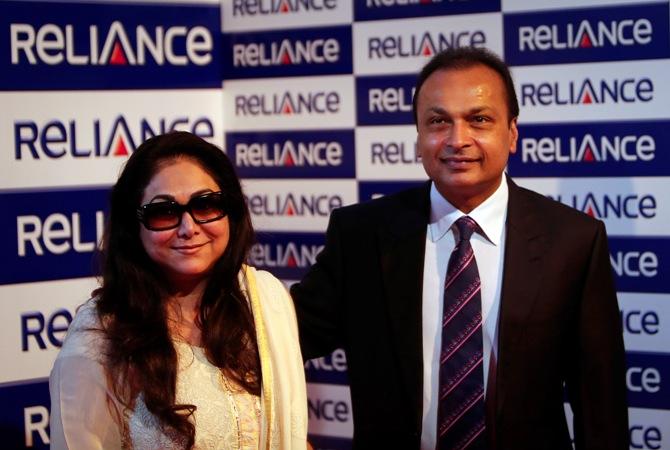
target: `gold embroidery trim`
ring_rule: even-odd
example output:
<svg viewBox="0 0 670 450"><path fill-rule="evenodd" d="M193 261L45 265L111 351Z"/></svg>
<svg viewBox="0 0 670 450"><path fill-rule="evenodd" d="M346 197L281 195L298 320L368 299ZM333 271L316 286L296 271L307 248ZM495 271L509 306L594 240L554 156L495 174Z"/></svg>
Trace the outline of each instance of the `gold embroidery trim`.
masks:
<svg viewBox="0 0 670 450"><path fill-rule="evenodd" d="M265 448L270 450L272 439L272 425L274 422L273 411L274 407L272 393L273 378L269 346L266 330L263 320L260 302L255 277L253 273L253 269L244 264L243 268L248 290L248 295L252 310L256 332L259 356L261 365L262 381L262 388L264 399L264 405L267 427L267 436Z"/></svg>

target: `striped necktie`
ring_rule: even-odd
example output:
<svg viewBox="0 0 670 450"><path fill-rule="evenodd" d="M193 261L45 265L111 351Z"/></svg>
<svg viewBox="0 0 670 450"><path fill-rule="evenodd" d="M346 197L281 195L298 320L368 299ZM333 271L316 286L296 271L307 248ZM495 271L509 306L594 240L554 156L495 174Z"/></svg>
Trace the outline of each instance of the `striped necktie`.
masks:
<svg viewBox="0 0 670 450"><path fill-rule="evenodd" d="M437 450L487 449L483 373L483 345L480 277L470 239L477 226L476 221L465 215L456 221L457 235L458 240L449 260L444 290L444 309L442 327L442 343L440 357Z"/></svg>

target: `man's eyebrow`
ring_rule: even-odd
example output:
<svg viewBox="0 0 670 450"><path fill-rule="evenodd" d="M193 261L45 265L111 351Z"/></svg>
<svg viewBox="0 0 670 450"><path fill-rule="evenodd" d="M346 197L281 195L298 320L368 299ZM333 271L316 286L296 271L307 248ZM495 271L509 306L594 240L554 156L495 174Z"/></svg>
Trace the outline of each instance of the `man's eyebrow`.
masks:
<svg viewBox="0 0 670 450"><path fill-rule="evenodd" d="M439 114L447 114L447 111L443 108L438 106L434 106L429 108L429 112L433 112Z"/></svg>
<svg viewBox="0 0 670 450"><path fill-rule="evenodd" d="M479 106L471 108L468 112L470 114L475 114L491 110L491 108L483 105L484 106Z"/></svg>
<svg viewBox="0 0 670 450"><path fill-rule="evenodd" d="M491 110L490 106L481 105L483 106L476 106L468 110L467 113L468 115L475 114ZM434 106L427 109L429 110L427 111L442 115L449 115L449 113L443 108L439 106Z"/></svg>

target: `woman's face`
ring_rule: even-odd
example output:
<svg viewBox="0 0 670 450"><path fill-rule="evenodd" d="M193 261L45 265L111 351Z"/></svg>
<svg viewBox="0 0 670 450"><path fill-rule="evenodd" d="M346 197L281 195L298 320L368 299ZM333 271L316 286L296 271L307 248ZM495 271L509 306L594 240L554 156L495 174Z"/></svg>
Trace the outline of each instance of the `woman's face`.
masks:
<svg viewBox="0 0 670 450"><path fill-rule="evenodd" d="M180 225L175 228L161 231L150 231L140 224L140 239L149 257L163 270L173 287L188 286L206 279L216 262L223 255L229 240L229 217L202 224L197 224L188 212L183 212ZM157 202L174 201L182 205L187 204L191 198L211 192L219 192L220 188L212 177L193 159L182 158L163 163L151 180L143 193L141 205Z"/></svg>

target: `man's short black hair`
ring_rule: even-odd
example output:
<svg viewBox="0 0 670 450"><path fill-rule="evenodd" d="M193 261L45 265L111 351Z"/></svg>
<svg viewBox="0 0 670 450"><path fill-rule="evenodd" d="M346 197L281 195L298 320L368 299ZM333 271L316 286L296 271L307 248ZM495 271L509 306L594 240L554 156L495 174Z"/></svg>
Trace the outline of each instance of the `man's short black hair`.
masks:
<svg viewBox="0 0 670 450"><path fill-rule="evenodd" d="M417 103L421 87L430 75L439 70L454 70L471 68L472 66L483 65L490 68L500 75L506 90L507 103L508 109L508 117L510 121L519 116L519 107L514 85L509 69L503 60L488 49L471 47L459 47L444 50L434 56L423 68L419 74L416 84L413 100L413 113L415 125L418 125L418 118Z"/></svg>

